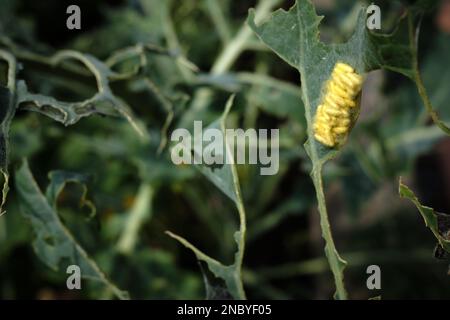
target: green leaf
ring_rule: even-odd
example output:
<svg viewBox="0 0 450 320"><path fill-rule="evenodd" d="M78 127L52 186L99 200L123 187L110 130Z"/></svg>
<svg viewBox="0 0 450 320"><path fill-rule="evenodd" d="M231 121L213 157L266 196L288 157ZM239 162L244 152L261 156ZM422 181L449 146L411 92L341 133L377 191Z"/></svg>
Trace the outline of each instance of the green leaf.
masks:
<svg viewBox="0 0 450 320"><path fill-rule="evenodd" d="M379 64L379 59L374 49L372 40L365 23L366 11L362 8L358 18L356 30L347 43L326 45L319 40L319 25L323 17L318 17L310 0L299 0L289 11L277 10L268 21L258 26L254 23L254 10L249 11L248 23L260 39L283 59L298 70L301 76L302 96L308 128L308 140L305 146L313 165L311 174L316 190L321 220L322 234L326 242L325 251L335 278L336 288L336 298L345 300L347 296L343 281L343 273L346 263L339 255L335 247L329 224L323 189L322 174L322 168L326 161L336 156L337 150L325 147L314 139L313 121L316 110L320 102L323 85L328 80L335 65L338 61L346 63L354 67L359 74L375 69Z"/></svg>
<svg viewBox="0 0 450 320"><path fill-rule="evenodd" d="M220 167L201 165L199 168L202 173L227 196L234 202L238 210L240 223L240 230L234 234L234 238L237 244L237 251L235 254L235 259L232 265L227 266L203 253L185 239L168 231L167 234L181 243L186 247L194 252L198 260L205 262L211 272L218 278L222 279L225 283L226 287L230 294L235 299L245 299L246 297L242 282L242 268L245 246L246 224L246 216L241 194L239 182L236 167L233 161L226 160L231 158L231 151L225 133L225 124L227 116L233 104L234 95L228 101L221 118L207 128L217 128L222 131L224 139L223 143L225 152L224 159L224 164Z"/></svg>
<svg viewBox="0 0 450 320"><path fill-rule="evenodd" d="M376 49L376 53L378 57L380 66L385 69L402 74L410 79L414 79L414 72L413 68L414 60L414 56L412 50L412 45L409 33L408 19L408 15L404 15L400 20L394 31L390 34L371 33L371 37Z"/></svg>
<svg viewBox="0 0 450 320"><path fill-rule="evenodd" d="M292 118L304 126L305 119L303 115L303 106L299 106L299 98L301 98L301 92L299 88L288 82L283 81L260 74L244 73L245 72L236 74L237 79L243 83L252 85L249 95L249 99L261 109L274 116L282 118Z"/></svg>
<svg viewBox="0 0 450 320"><path fill-rule="evenodd" d="M1 210L5 203L9 189L9 174L8 170L9 154L9 133L10 125L15 113L15 98L16 76L16 61L14 57L6 51L0 50L0 59L6 61L8 65L7 87L0 86L0 172L3 176L4 182L3 180L2 195L0 201L0 217L4 212Z"/></svg>
<svg viewBox="0 0 450 320"><path fill-rule="evenodd" d="M57 200L59 196L65 187L69 183L74 183L79 184L82 188L81 202L81 206L87 206L90 210L90 218L96 215L96 209L94 205L91 201L87 199L87 191L88 193L87 184L91 178L87 175L77 173L64 171L60 170L56 170L49 173L50 184L47 187L46 192L46 196L47 200L56 212L57 208Z"/></svg>
<svg viewBox="0 0 450 320"><path fill-rule="evenodd" d="M203 266L201 262L199 264L202 272L204 285L205 285L206 296L206 300L228 300L233 297L231 296L227 287L223 283L222 279L215 278L213 274L207 269Z"/></svg>
<svg viewBox="0 0 450 320"><path fill-rule="evenodd" d="M419 211L423 218L426 226L430 229L435 237L438 241L439 245L448 252L450 252L450 230L443 227L450 224L450 218L448 215L436 212L433 208L426 206L422 205L419 200L414 193L409 187L402 183L402 181L400 178L399 185L399 193L401 197L406 198L412 201L415 205Z"/></svg>
<svg viewBox="0 0 450 320"><path fill-rule="evenodd" d="M108 280L106 276L78 243L73 236L60 220L54 208L42 193L33 177L26 160L20 167L16 172L16 188L20 201L21 210L26 219L30 221L32 227L35 233L35 238L33 242L33 247L40 260L53 270L65 270L70 265L78 265L81 270L81 277L102 283L120 299L127 299L129 294L117 288L113 283ZM51 187L48 193L50 198L57 194L58 187ZM55 185L61 185L61 183L55 183Z"/></svg>
<svg viewBox="0 0 450 320"><path fill-rule="evenodd" d="M205 262L207 265L209 270L217 277L223 280L225 283L228 291L234 299L245 299L245 294L243 291L240 270L237 269L235 264L228 266L223 265L222 263L208 256L198 249L185 239L169 231L165 231L168 235L178 241L182 244L187 248L194 252L198 260Z"/></svg>
<svg viewBox="0 0 450 320"><path fill-rule="evenodd" d="M61 64L67 60L76 60L84 64L95 77L98 91L93 97L84 101L72 103L59 101L54 98L39 94L30 93L24 81L18 82L18 99L17 103L20 108L41 113L67 126L75 124L82 118L93 114L114 115L119 115L126 119L131 125L142 137L147 138L147 133L145 128L140 121L137 120L129 106L123 101L114 95L110 87L110 80L121 76L113 71L105 64L89 54L83 54L76 51L62 50L49 59L49 63L54 66Z"/></svg>
<svg viewBox="0 0 450 320"><path fill-rule="evenodd" d="M6 201L7 194L9 189L8 183L9 181L8 164L9 138L8 138L10 122L8 114L11 110L10 97L10 91L6 88L0 86L0 105L2 116L0 127L0 170L3 176L4 180L2 191L2 195L0 203L0 215L4 214L3 213L2 208Z"/></svg>
<svg viewBox="0 0 450 320"><path fill-rule="evenodd" d="M418 7L414 7L406 11L397 28L392 34L386 35L374 33L371 35L374 45L377 49L377 53L379 65L384 68L404 75L414 81L420 96L427 111L435 124L448 135L450 135L450 128L440 119L431 102L424 85L420 71L418 57L418 41L423 14L422 10L417 10ZM427 1L420 1L418 3L427 4Z"/></svg>
<svg viewBox="0 0 450 320"><path fill-rule="evenodd" d="M233 182L233 177L232 166L227 164L227 159L229 156L228 154L223 155L225 164L223 165L215 165L211 166L205 165L198 165L197 167L204 176L209 180L228 197L235 203L239 202L237 192ZM206 128L209 129L221 129L222 120L218 120ZM203 156L197 154L195 150L192 151L200 157Z"/></svg>

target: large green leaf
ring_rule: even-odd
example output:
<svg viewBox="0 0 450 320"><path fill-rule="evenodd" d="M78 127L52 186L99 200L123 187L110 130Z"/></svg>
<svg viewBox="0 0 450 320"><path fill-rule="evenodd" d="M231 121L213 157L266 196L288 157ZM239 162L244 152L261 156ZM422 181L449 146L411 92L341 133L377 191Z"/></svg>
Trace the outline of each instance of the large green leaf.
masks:
<svg viewBox="0 0 450 320"><path fill-rule="evenodd" d="M49 267L54 270L65 270L70 265L78 265L81 270L81 277L102 283L104 285L120 299L127 299L129 294L117 288L106 276L92 259L88 255L61 221L54 207L42 193L32 175L27 162L25 160L20 168L16 171L16 185L17 193L19 197L21 210L26 219L30 221L35 234L35 238L33 242L33 247L38 257ZM61 185L66 182L55 182L55 186L50 188L48 194L50 199L55 200L54 195L57 195Z"/></svg>

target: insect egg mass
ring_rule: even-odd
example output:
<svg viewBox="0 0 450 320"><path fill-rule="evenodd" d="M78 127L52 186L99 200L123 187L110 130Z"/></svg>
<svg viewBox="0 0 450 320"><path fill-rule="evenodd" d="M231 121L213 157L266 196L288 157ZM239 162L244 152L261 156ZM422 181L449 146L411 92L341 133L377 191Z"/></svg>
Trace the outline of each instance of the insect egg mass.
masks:
<svg viewBox="0 0 450 320"><path fill-rule="evenodd" d="M341 62L337 62L332 72L330 80L327 82L321 102L317 108L314 123L314 136L317 141L328 147L334 147L343 143L346 139L359 114L359 104L357 99L361 91L363 80L362 76L355 72L354 68L347 64Z"/></svg>

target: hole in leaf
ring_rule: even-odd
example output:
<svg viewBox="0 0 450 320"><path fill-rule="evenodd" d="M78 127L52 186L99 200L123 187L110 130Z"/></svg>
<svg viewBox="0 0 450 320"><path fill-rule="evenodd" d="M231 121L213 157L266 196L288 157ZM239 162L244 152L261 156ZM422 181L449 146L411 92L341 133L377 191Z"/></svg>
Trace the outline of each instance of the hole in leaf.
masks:
<svg viewBox="0 0 450 320"><path fill-rule="evenodd" d="M54 237L49 235L49 236L44 237L43 239L45 243L51 246L55 246L55 241Z"/></svg>

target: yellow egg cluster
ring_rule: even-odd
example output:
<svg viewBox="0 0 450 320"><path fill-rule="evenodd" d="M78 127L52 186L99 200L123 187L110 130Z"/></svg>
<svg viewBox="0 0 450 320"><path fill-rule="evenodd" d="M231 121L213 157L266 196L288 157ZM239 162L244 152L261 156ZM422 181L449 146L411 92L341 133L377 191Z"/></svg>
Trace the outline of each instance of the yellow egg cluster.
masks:
<svg viewBox="0 0 450 320"><path fill-rule="evenodd" d="M327 83L321 104L317 108L314 124L314 135L316 140L329 147L333 147L344 141L353 125L355 118L355 114L357 117L359 106L356 101L362 87L363 80L362 76L355 72L354 68L347 64L339 62L335 65L332 73L331 78Z"/></svg>

